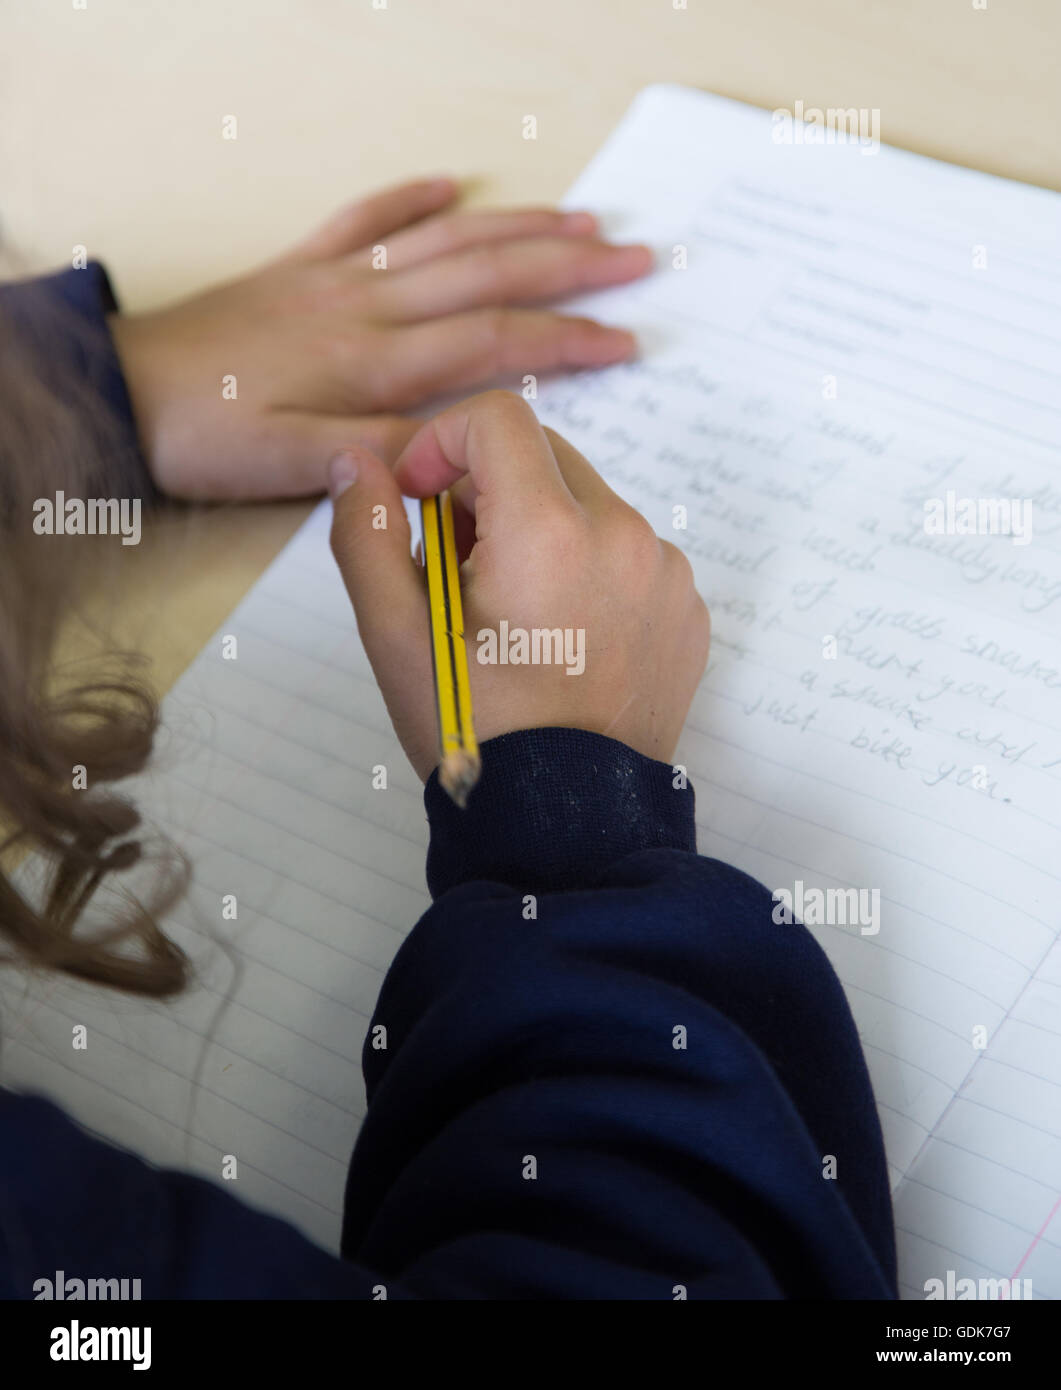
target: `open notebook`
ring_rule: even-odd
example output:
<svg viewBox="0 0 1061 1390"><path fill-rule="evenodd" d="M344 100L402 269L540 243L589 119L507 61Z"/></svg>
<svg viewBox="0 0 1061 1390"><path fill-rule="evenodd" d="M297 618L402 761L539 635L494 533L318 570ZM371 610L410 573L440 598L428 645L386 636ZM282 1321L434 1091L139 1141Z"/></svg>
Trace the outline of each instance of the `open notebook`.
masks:
<svg viewBox="0 0 1061 1390"><path fill-rule="evenodd" d="M569 204L599 210L613 235L654 243L661 268L647 281L586 299L584 307L641 334L641 363L543 385L536 407L688 554L714 616L713 654L678 754L696 785L700 847L776 887L879 889L879 932L852 925L813 927L847 988L876 1088L893 1177L904 1295L921 1298L927 1278L1031 1278L1036 1298L1061 1297L1061 916L1061 470L1061 198L885 148L776 143L768 113L679 88L648 88L571 192ZM58 982L3 984L2 1061L7 1084L47 1091L89 1125L151 1157L220 1178L222 1155L238 1157L237 1195L286 1216L327 1247L336 1247L345 1170L364 1105L358 1055L384 971L426 899L421 791L396 744L327 549L328 504L322 505L172 691L156 769L129 790L195 860L196 883L170 925L200 965L200 987L164 1008ZM1032 499L1033 538L925 533L923 502L953 496ZM88 1025L88 1050L71 1050L73 1024ZM371 768L387 765L389 789L372 790ZM222 660L223 634L238 638L238 660ZM237 895L238 920L222 920L225 894ZM675 506L687 508L687 529L674 529Z"/></svg>

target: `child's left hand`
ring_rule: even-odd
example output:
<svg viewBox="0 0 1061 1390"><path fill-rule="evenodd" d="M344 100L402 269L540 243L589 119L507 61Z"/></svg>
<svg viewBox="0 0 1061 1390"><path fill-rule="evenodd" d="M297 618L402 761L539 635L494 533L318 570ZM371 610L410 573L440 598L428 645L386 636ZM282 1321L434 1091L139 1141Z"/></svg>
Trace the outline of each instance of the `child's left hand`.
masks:
<svg viewBox="0 0 1061 1390"><path fill-rule="evenodd" d="M610 364L631 357L636 341L626 331L532 307L551 298L632 280L651 268L647 247L609 245L599 239L591 215L544 210L444 213L459 191L452 180L413 183L376 195L343 210L295 249L256 272L161 311L135 316L114 315L109 322L130 391L144 453L154 481L166 494L189 499L241 499L305 495L324 490L324 464L336 451L359 443L391 462L420 423L397 415L439 394L470 388L501 375Z"/></svg>

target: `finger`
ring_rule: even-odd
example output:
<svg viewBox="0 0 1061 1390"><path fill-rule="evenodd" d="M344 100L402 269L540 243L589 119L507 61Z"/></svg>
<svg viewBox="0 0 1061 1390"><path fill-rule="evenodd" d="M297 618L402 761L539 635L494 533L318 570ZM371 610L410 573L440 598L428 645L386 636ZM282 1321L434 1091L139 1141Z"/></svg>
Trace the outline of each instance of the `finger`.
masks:
<svg viewBox="0 0 1061 1390"><path fill-rule="evenodd" d="M476 517L475 513L476 493L470 478L466 475L448 490L453 504L454 533L459 564L463 564L469 557L476 542Z"/></svg>
<svg viewBox="0 0 1061 1390"><path fill-rule="evenodd" d="M379 273L371 283L373 307L379 317L394 321L415 321L492 305L534 303L570 293L623 283L644 275L651 266L651 251L643 246L613 247L593 238L542 238L482 245L436 259L404 271Z"/></svg>
<svg viewBox="0 0 1061 1390"><path fill-rule="evenodd" d="M598 514L612 510L630 511L634 510L615 492L587 459L569 442L546 425L544 430L567 486L580 505L588 512Z"/></svg>
<svg viewBox="0 0 1061 1390"><path fill-rule="evenodd" d="M420 427L422 421L391 414L360 416L302 415L292 414L286 418L285 436L293 453L312 454L316 461L318 479L320 460L340 450L354 445L371 450L390 467L394 465L401 452Z"/></svg>
<svg viewBox="0 0 1061 1390"><path fill-rule="evenodd" d="M238 468L219 469L215 461L204 462L197 473L191 472L180 496L192 501L280 499L321 494L325 489L325 464L337 452L352 446L368 447L391 467L420 426L420 422L387 415L365 417L329 416L295 412L282 412L266 416L260 431L242 449L251 462Z"/></svg>
<svg viewBox="0 0 1061 1390"><path fill-rule="evenodd" d="M477 536L480 542L495 534L513 534L512 527L534 527L565 516L577 515L577 504L567 488L546 437L532 410L521 397L504 391L490 391L445 410L421 428L401 454L394 468L397 485L409 496L420 497L434 495L467 476L474 486Z"/></svg>
<svg viewBox="0 0 1061 1390"><path fill-rule="evenodd" d="M341 492L333 493L333 517L329 542L350 598L368 656L374 665L388 656L379 644L393 643L396 637L413 639L428 627L428 609L422 576L411 554L411 533L400 493L388 466L367 449L353 448L332 459L328 467L334 478L341 460L353 466L356 476Z"/></svg>
<svg viewBox="0 0 1061 1390"><path fill-rule="evenodd" d="M627 512L636 512L619 494L615 492L587 459L569 442L550 427L542 427L569 491L585 510L598 513L606 508L617 508ZM477 494L473 478L466 474L449 487L454 506L454 523L460 537L461 529L474 540L475 515Z"/></svg>
<svg viewBox="0 0 1061 1390"><path fill-rule="evenodd" d="M373 396L387 409L404 409L435 394L482 385L500 377L565 369L603 366L630 359L638 347L634 335L625 330L603 325L591 319L527 309L481 309L382 332L373 362L379 384Z"/></svg>
<svg viewBox="0 0 1061 1390"><path fill-rule="evenodd" d="M278 474L267 487L265 477L257 478L260 497L318 494L325 488L324 462L337 452L355 447L369 450L383 460L388 467L393 467L402 450L415 434L421 422L390 415L356 417L305 415L290 413L276 431L280 450Z"/></svg>
<svg viewBox="0 0 1061 1390"><path fill-rule="evenodd" d="M309 262L329 259L352 252L413 223L452 202L459 192L457 182L449 177L411 182L360 200L339 210L321 226L279 259L283 262Z"/></svg>
<svg viewBox="0 0 1061 1390"><path fill-rule="evenodd" d="M387 241L388 267L393 270L402 270L442 255L454 253L475 245L499 241L547 236L554 237L591 236L597 232L597 219L589 212L564 212L552 209L523 209L518 210L448 213L427 218L417 225L394 234Z"/></svg>

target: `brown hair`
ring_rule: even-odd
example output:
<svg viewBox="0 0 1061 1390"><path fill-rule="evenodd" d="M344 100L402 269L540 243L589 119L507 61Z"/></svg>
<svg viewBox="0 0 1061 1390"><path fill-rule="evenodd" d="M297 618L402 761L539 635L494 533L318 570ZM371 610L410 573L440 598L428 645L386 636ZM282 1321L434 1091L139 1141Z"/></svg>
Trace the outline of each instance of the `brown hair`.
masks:
<svg viewBox="0 0 1061 1390"><path fill-rule="evenodd" d="M28 315L22 294L16 316L0 286L0 944L0 963L59 970L86 980L160 998L184 989L190 970L184 953L163 934L156 922L182 896L188 875L187 863L171 846L145 838L137 810L110 785L142 769L150 756L158 719L157 702L135 653L109 650L105 633L92 629L93 651L88 660L61 660L65 634L73 622L89 623L79 606L81 595L100 580L98 564L107 540L35 534L33 504L37 498L131 496L142 472L119 421L102 405L85 328L51 296L37 296ZM161 863L145 900L123 885L121 873L148 856ZM102 885L114 888L122 903L103 925L89 926L86 909ZM30 875L13 870L27 849L37 853L34 865L45 867L39 893L26 887Z"/></svg>

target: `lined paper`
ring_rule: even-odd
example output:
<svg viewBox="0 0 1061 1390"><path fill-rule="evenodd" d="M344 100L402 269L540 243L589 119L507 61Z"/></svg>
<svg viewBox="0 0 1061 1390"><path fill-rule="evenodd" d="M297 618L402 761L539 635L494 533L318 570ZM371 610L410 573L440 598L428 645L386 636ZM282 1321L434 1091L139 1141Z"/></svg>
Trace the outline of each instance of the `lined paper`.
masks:
<svg viewBox="0 0 1061 1390"><path fill-rule="evenodd" d="M534 405L689 557L713 617L712 655L677 755L697 790L699 847L777 888L858 889L879 893L879 925L811 926L841 977L863 1041L881 1113L895 1195L903 1295L921 1298L929 1277L1032 1278L1036 1299L1061 1295L1061 982L1056 849L1061 831L1061 453L1059 198L886 148L775 145L769 115L720 98L660 86L644 92L566 200L601 211L613 235L653 243L660 267L652 277L572 306L637 330L644 350L639 363L542 384ZM422 876L426 839L420 790L395 741L329 555L323 504L175 687L165 704L166 732L155 767L129 790L196 863L196 883L171 925L200 965L200 985L173 1005L153 1006L54 981L3 991L3 1074L9 1085L43 1088L94 1128L148 1155L220 1178L222 1155L238 1157L237 1195L282 1214L334 1250L347 1160L365 1107L358 1056L383 971L428 900ZM956 494L1032 500L1032 543L1001 535L926 535L923 502ZM88 1024L89 1050L71 1053L72 1024ZM223 895L237 895L238 921L222 920ZM237 636L238 660L222 659L222 636ZM383 765L389 788L372 790L373 769Z"/></svg>

